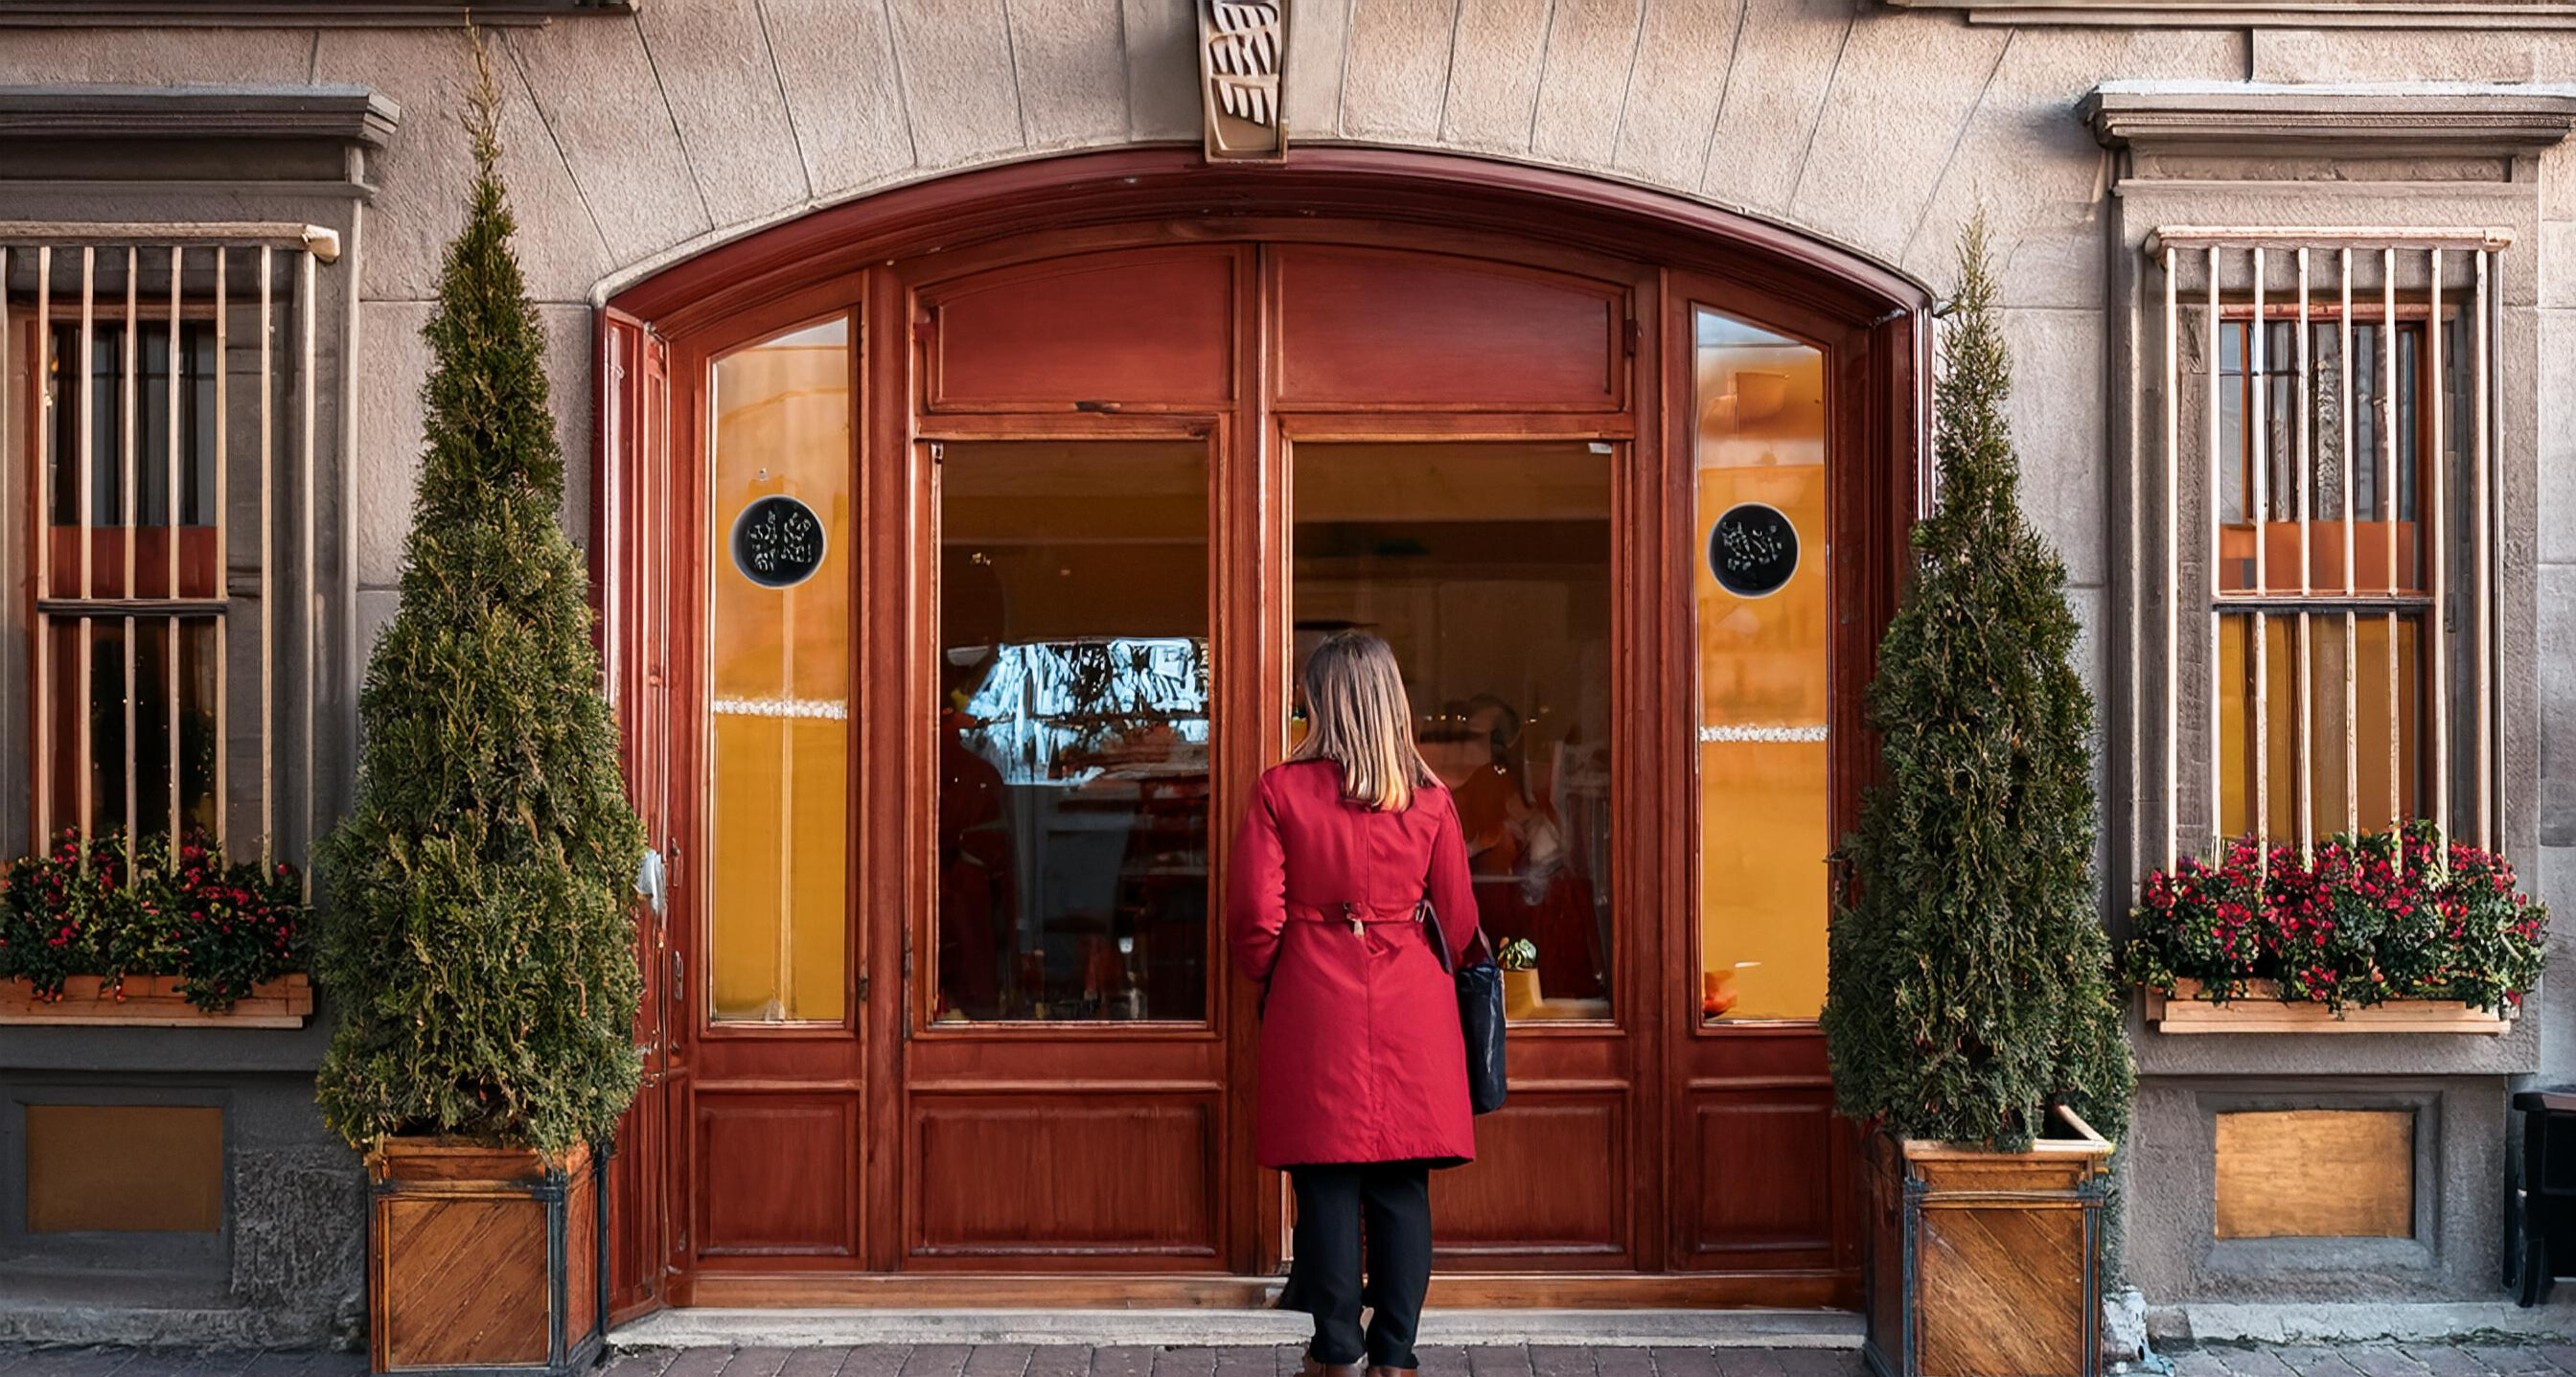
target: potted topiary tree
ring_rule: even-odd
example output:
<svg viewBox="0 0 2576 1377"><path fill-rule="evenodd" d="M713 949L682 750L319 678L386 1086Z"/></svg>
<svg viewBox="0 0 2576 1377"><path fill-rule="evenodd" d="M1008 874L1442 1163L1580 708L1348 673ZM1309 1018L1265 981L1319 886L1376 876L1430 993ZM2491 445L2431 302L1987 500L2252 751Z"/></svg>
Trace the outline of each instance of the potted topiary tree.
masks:
<svg viewBox="0 0 2576 1377"><path fill-rule="evenodd" d="M317 854L325 898L317 968L341 1015L317 1082L328 1123L366 1153L374 1185L369 1246L371 1350L376 1371L582 1371L598 1357L605 1313L606 1221L601 1146L639 1083L631 1030L639 995L628 887L641 859L642 832L621 791L613 720L602 697L583 562L559 526L563 465L549 410L540 331L510 244L514 226L497 172L498 97L478 39L482 83L468 120L478 164L467 221L445 256L437 311L425 330L436 362L424 389L427 440L396 614L373 653L360 705L363 736L355 809Z"/></svg>
<svg viewBox="0 0 2576 1377"><path fill-rule="evenodd" d="M1840 1111L1871 1123L1865 1356L1882 1377L2094 1375L2100 1366L2098 1287L2106 1164L2135 1083L2095 891L2090 695L2068 661L2078 626L2063 597L2064 567L2018 509L2018 465L2004 411L2010 385L1982 216L1964 232L1937 393L1939 504L1914 532L1918 572L1883 641L1868 710L1882 741L1882 773L1846 846L1852 884L1830 928L1829 997L1823 1018Z"/></svg>

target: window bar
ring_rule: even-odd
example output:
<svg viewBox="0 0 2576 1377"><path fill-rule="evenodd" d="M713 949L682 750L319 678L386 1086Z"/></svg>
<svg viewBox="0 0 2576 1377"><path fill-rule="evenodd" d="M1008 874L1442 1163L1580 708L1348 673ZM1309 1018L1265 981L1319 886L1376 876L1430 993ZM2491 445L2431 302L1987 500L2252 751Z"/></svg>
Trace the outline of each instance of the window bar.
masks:
<svg viewBox="0 0 2576 1377"><path fill-rule="evenodd" d="M315 502L316 340L315 257L308 252L298 255L301 410L299 519L300 523L299 596L301 610L303 717L301 733L301 826L298 836L298 855L309 858L314 826L315 744L319 598L316 588ZM304 899L311 899L310 866L305 867L302 879Z"/></svg>
<svg viewBox="0 0 2576 1377"><path fill-rule="evenodd" d="M169 330L166 376L166 514L167 596L176 599L182 595L180 542L182 489L180 436L182 421L181 373L183 360L181 315L184 254L178 245L167 248L170 275Z"/></svg>
<svg viewBox="0 0 2576 1377"><path fill-rule="evenodd" d="M274 686L273 641L275 614L272 565L273 540L273 320L272 316L273 250L264 244L259 248L259 401L260 469L259 568L260 728L260 856L263 870L273 863L274 727L273 708Z"/></svg>
<svg viewBox="0 0 2576 1377"><path fill-rule="evenodd" d="M137 539L136 465L135 456L136 423L139 247L127 247L125 311L120 362L119 511L122 543L123 597L137 597L135 547ZM125 814L123 853L129 874L133 865L138 817L138 769L136 761L136 621L129 611L123 624L121 700L123 725L122 756Z"/></svg>
<svg viewBox="0 0 2576 1377"><path fill-rule="evenodd" d="M2296 727L2292 757L2292 785L2298 842L2303 863L2311 857L2313 840L2314 751L2312 661L2312 618L2304 603L2312 584L2310 540L2311 492L2314 479L2312 435L2313 385L2311 341L2309 336L2310 250L2304 245L2296 250L2295 358L2297 371L2293 396L2297 408L2295 466L2292 473L2293 511L2297 524L2297 552L2302 605L2294 625L2294 708Z"/></svg>
<svg viewBox="0 0 2576 1377"><path fill-rule="evenodd" d="M2420 519L2430 538L2425 553L2431 596L2429 632L2433 645L2429 691L2433 716L2431 747L2434 795L2432 813L2438 844L2437 858L2446 857L2451 824L2448 691L2447 516L2444 488L2447 478L2444 460L2446 433L2442 331L2443 251L2437 247L2428 251L2429 269L2427 322L2428 384L2425 388L2430 408L2431 437L2425 451L2429 470L2419 486Z"/></svg>
<svg viewBox="0 0 2576 1377"><path fill-rule="evenodd" d="M214 597L228 608L231 592L229 547L228 440L230 428L228 381L231 364L228 348L228 252L219 245L214 252L214 461L212 466L214 539ZM214 688L216 701L215 766L216 854L225 862L231 861L232 799L229 790L229 744L230 732L228 657L229 625L220 618L214 630L215 665Z"/></svg>
<svg viewBox="0 0 2576 1377"><path fill-rule="evenodd" d="M124 323L120 355L119 404L122 425L119 440L119 519L123 541L123 597L137 597L135 545L137 520L135 444L138 388L137 363L139 249L128 247Z"/></svg>
<svg viewBox="0 0 2576 1377"><path fill-rule="evenodd" d="M2383 249L2383 312L2379 333L2383 380L2380 396L2380 498L2387 573L2387 590L2393 600L2400 588L2398 531L2400 454L2398 442L2399 402L2397 364L2399 341L2396 294L2397 264L2396 249ZM2400 619L2393 607L2385 615L2387 683L2386 698L2389 720L2389 827L2394 834L2407 822L2404 813L2402 694L2398 655ZM2403 845L2395 849L2400 873L2405 865Z"/></svg>
<svg viewBox="0 0 2576 1377"><path fill-rule="evenodd" d="M33 665L37 705L33 746L35 783L35 839L40 849L49 852L52 846L51 785L53 732L51 726L50 622L41 605L50 594L53 436L56 428L49 413L57 402L55 395L56 357L48 318L51 292L51 246L38 245L34 321L36 355L31 365L38 402L35 430L36 490L35 548L31 553L39 608L33 620Z"/></svg>
<svg viewBox="0 0 2576 1377"><path fill-rule="evenodd" d="M92 395L93 305L95 248L86 246L82 250L81 281L81 320L76 364L80 382L80 409L77 417L75 510L79 531L79 593L84 600L92 596L92 553L89 535L94 519L92 504L95 399ZM73 375L73 366L64 369L67 392ZM84 807L84 844L86 839L86 811Z"/></svg>
<svg viewBox="0 0 2576 1377"><path fill-rule="evenodd" d="M2175 518L2178 508L2180 407L2179 322L2176 250L2168 244L2161 253L2164 279L2164 358L2168 361L2165 394L2165 463L2164 486L2167 527L2164 605L2165 684L2163 869L2169 873L2175 870L2180 803L2179 772L2179 671L2180 531Z"/></svg>
<svg viewBox="0 0 2576 1377"><path fill-rule="evenodd" d="M2355 541L2354 530L2357 480L2354 413L2356 393L2352 286L2353 254L2348 246L2339 253L2339 432L2343 593L2348 601L2355 595ZM2345 832L2358 833L2357 615L2348 605L2343 614L2342 712L2345 738L2343 753L2344 770Z"/></svg>
<svg viewBox="0 0 2576 1377"><path fill-rule="evenodd" d="M181 306L184 253L175 243L166 249L170 276L169 327L167 362L166 489L165 523L167 578L164 592L175 601L182 596L180 544L182 535L180 458L182 345ZM165 687L168 799L166 846L170 865L175 873L182 841L183 823L180 691L181 621L174 611L165 626Z"/></svg>
<svg viewBox="0 0 2576 1377"><path fill-rule="evenodd" d="M2475 326L2472 345L2474 395L2472 477L2473 490L2475 622L2473 663L2475 676L2477 723L2475 742L2475 839L2480 848L2492 847L2492 767L2496 717L2490 701L2491 623L2487 611L2491 603L2490 457L2489 332L2491 323L2489 251L2474 252Z"/></svg>
<svg viewBox="0 0 2576 1377"><path fill-rule="evenodd" d="M2221 250L2215 243L2207 248L2206 318L2207 322L2206 370L2209 382L2206 399L2208 475L2205 497L2206 511L2207 568L2213 592L2208 635L2207 758L2211 763L2209 786L2209 824L2215 860L2224 857L2226 841L2221 760L2222 638L2225 617L2216 597L2221 555L2220 528L2223 518L2221 453L2222 377Z"/></svg>
<svg viewBox="0 0 2576 1377"><path fill-rule="evenodd" d="M15 423L10 402L14 389L11 372L12 356L10 341L12 327L8 307L9 248L0 242L0 456L6 453L5 437L10 434ZM31 395L41 396L44 385L41 366L44 353L41 336L38 341L37 365L31 372ZM0 518L0 572L8 568L8 521ZM7 736L6 713L0 713L0 758L5 758ZM37 632L41 636L41 615L33 619ZM36 851L46 850L38 833ZM41 428L42 409L39 405L36 413ZM43 283L37 282L38 295L42 295ZM42 513L40 508L37 513L40 525ZM0 480L0 488L5 488L5 480Z"/></svg>
<svg viewBox="0 0 2576 1377"><path fill-rule="evenodd" d="M93 456L95 404L91 367L94 328L95 248L86 245L82 251L81 282L81 319L77 365L81 379L76 445L76 496L81 598L92 596ZM76 801L80 868L86 872L90 848L95 772L90 706L92 699L92 618L85 613L78 618L76 680Z"/></svg>
<svg viewBox="0 0 2576 1377"><path fill-rule="evenodd" d="M2493 299L2501 290L2501 283L2490 279L2486 349L2490 364L2486 371L2489 412L2486 425L2481 426L2481 440L2487 447L2485 466L2488 474L2488 552L2480 567L2490 595L2481 601L2492 650L2502 638L2502 611L2496 591L2502 584L2505 543L2504 460L2500 438L2490 433L2502 423L2503 312L2500 300ZM2480 657L2490 682L2485 706L2496 726L2486 748L2492 764L2492 805L2499 828L2505 812L2504 781L2502 774L2504 736L2508 730L2502 677L2494 674L2486 656ZM2491 260L2502 250L2489 249Z"/></svg>
<svg viewBox="0 0 2576 1377"><path fill-rule="evenodd" d="M2247 512L2253 535L2253 587L2258 600L2250 611L2251 639L2248 654L2252 677L2251 704L2248 720L2253 765L2252 814L2260 866L2268 873L2269 826L2268 624L2259 599L2268 592L2267 556L2269 505L2268 483L2269 445L2267 332L2265 310L2265 249L2258 244L2252 251L2253 309L2249 329L2248 374L2251 394L2248 433L2252 445Z"/></svg>

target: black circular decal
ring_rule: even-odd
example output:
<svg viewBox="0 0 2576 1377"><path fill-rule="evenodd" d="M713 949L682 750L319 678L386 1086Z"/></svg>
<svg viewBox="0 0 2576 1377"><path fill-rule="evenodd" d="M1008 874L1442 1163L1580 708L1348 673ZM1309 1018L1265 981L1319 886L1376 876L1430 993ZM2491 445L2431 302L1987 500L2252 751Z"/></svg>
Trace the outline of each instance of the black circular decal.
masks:
<svg viewBox="0 0 2576 1377"><path fill-rule="evenodd" d="M825 557L825 528L809 506L790 496L772 495L756 499L745 508L734 523L731 535L732 558L738 570L754 583L771 588L787 588L803 582L814 574Z"/></svg>
<svg viewBox="0 0 2576 1377"><path fill-rule="evenodd" d="M1710 532L1707 555L1712 573L1721 586L1738 597L1757 598L1777 592L1793 575L1798 565L1799 545L1797 531L1785 514L1766 504L1748 501L1729 508L1717 520Z"/></svg>

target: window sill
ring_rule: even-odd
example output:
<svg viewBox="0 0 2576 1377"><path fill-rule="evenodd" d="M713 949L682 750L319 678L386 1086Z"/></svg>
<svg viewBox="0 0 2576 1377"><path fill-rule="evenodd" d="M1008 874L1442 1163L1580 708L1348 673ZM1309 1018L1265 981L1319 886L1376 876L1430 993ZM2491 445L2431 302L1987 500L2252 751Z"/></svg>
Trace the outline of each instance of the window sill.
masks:
<svg viewBox="0 0 2576 1377"><path fill-rule="evenodd" d="M2171 999L2149 988L2141 991L2147 1025L2159 1034L2289 1034L2418 1033L2499 1036L2512 1030L2514 1020L2491 1011L2474 1009L2458 1001L2401 999L2370 1006L2347 1007L2339 1016L2324 1004L2276 999L2256 981L2245 998L2220 1004L2199 998L2200 982L2182 980Z"/></svg>
<svg viewBox="0 0 2576 1377"><path fill-rule="evenodd" d="M39 1001L24 978L0 982L0 1025L39 1025L296 1029L308 1023L313 1010L313 992L307 975L298 973L256 985L252 994L221 1014L196 1008L180 992L179 976L128 976L120 994L103 990L101 977L71 976L59 1001Z"/></svg>

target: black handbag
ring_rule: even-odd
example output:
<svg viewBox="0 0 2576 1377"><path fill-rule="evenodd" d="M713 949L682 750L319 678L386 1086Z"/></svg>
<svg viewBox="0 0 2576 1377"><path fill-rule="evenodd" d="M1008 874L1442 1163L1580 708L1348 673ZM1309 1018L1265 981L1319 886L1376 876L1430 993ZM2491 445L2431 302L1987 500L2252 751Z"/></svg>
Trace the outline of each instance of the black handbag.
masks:
<svg viewBox="0 0 2576 1377"><path fill-rule="evenodd" d="M1435 908L1426 897L1416 911L1444 971L1451 973L1455 982L1467 1067L1467 1079L1472 1112L1477 1115L1489 1114L1504 1105L1507 1089L1504 1000L1500 970L1490 943L1480 926L1465 966L1453 966Z"/></svg>

